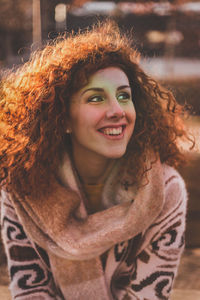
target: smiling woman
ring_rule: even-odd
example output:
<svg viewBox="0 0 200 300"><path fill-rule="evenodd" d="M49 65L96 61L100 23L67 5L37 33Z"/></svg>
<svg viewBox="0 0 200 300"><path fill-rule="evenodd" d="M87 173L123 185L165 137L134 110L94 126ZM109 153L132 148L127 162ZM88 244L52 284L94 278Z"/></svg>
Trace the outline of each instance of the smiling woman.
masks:
<svg viewBox="0 0 200 300"><path fill-rule="evenodd" d="M80 176L87 183L94 182L99 182L100 178L109 166L110 160L122 157L125 154L128 143L133 133L136 113L132 99L131 90L127 76L121 69L114 67L109 67L98 71L91 76L87 85L71 96L70 101L68 127L69 132L71 132L71 139L73 151L73 155L75 164L78 168ZM98 164L98 170L93 170L94 162Z"/></svg>
<svg viewBox="0 0 200 300"><path fill-rule="evenodd" d="M184 157L177 144L177 139L187 137L180 117L183 110L176 102L172 94L143 72L139 64L139 53L133 48L129 38L120 34L116 24L108 22L99 25L89 31L57 40L40 51L34 53L29 61L14 72L4 75L0 90L0 178L1 186L2 234L7 256L11 282L10 287L13 299L97 299L101 300L110 299L168 299L184 245L185 216L187 196L183 180L174 168L183 161Z"/></svg>

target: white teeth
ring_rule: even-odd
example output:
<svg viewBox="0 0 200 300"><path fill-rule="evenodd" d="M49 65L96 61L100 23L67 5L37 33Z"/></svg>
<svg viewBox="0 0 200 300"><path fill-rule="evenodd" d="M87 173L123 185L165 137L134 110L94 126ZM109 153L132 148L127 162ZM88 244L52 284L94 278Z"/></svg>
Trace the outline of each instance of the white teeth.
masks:
<svg viewBox="0 0 200 300"><path fill-rule="evenodd" d="M121 126L117 128L107 128L103 129L103 133L107 135L120 135L122 132L122 126Z"/></svg>

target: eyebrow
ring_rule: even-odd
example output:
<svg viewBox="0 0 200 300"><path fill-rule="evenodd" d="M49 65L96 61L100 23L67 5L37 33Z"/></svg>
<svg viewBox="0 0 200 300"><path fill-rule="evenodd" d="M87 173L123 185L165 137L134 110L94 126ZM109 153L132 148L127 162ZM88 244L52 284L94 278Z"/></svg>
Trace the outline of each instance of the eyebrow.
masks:
<svg viewBox="0 0 200 300"><path fill-rule="evenodd" d="M94 91L101 92L105 90L103 88L93 87L91 88L89 88L83 91L81 95L82 95L89 91ZM127 88L131 89L132 88L128 85L122 85L124 86L119 86L117 89L117 91Z"/></svg>

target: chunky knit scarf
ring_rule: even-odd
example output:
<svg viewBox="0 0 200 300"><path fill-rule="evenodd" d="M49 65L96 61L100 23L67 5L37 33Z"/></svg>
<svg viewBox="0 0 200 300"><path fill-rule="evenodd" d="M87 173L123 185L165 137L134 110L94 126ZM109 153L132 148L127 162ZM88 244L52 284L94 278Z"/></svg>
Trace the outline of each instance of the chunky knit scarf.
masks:
<svg viewBox="0 0 200 300"><path fill-rule="evenodd" d="M116 184L116 176L119 170L120 160L114 167L106 183L103 191L102 200L104 210L88 216L84 204L84 194L80 187L80 183L72 166L70 158L66 155L63 163L57 175L52 175L49 185L51 185L51 193L40 196L43 194L29 196L22 199L16 195L12 195L12 200L20 220L23 225L26 232L31 239L47 251L50 259L51 267L56 284L58 285L65 299L97 299L112 299L108 288L106 282L100 258L99 256L116 244L129 239L142 232L150 226L162 209L164 195L163 178L162 169L159 161L153 164L151 169L148 173L148 179L149 183L139 188L120 184ZM121 182L129 182L131 179L125 169L121 177Z"/></svg>

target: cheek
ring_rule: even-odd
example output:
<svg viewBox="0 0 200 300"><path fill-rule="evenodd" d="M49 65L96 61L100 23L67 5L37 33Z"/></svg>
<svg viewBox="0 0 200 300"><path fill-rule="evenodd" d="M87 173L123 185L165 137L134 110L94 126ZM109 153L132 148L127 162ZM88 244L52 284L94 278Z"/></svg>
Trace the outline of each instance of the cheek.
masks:
<svg viewBox="0 0 200 300"><path fill-rule="evenodd" d="M82 130L86 130L90 128L95 128L98 124L102 117L102 113L100 111L96 110L85 109L77 112L75 113L77 114L72 114L71 121L71 125L74 129L82 131Z"/></svg>
<svg viewBox="0 0 200 300"><path fill-rule="evenodd" d="M135 124L136 116L136 112L134 107L130 107L132 108L128 109L127 113L127 117L130 123L132 123L134 125Z"/></svg>
<svg viewBox="0 0 200 300"><path fill-rule="evenodd" d="M86 126L92 126L92 127L97 125L99 121L103 119L104 114L101 109L97 108L96 109L92 107L88 107L88 109L83 111L81 115L84 120Z"/></svg>
<svg viewBox="0 0 200 300"><path fill-rule="evenodd" d="M99 109L91 109L93 110L86 111L85 116L86 120L87 118L87 123L93 125L99 124L98 123L101 119L102 121L102 119L104 115L104 113Z"/></svg>

